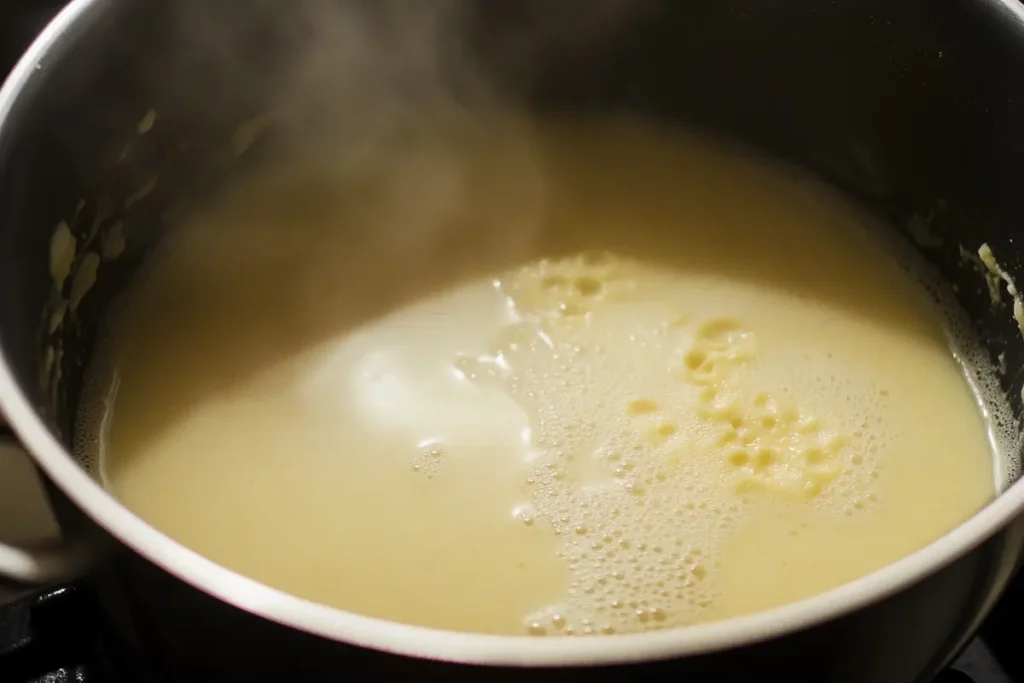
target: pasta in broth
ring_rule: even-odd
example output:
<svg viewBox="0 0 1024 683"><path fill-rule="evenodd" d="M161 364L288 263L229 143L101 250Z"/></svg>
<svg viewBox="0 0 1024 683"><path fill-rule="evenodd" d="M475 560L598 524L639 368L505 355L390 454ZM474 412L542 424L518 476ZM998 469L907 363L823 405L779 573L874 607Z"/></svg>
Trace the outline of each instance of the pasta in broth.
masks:
<svg viewBox="0 0 1024 683"><path fill-rule="evenodd" d="M111 491L133 511L178 541L231 569L304 598L363 614L418 625L483 633L552 635L628 633L721 619L804 598L859 577L924 546L979 509L996 491L994 442L959 358L972 358L970 343L925 286L853 208L814 183L708 140L621 120L538 122L534 141L542 180L536 233L525 239L523 186L501 176L485 145L468 154L459 195L429 153L403 164L401 191L377 191L373 181L349 192L330 174L280 169L249 180L188 222L154 261L108 324L107 341L94 363L78 441ZM419 220L492 231L503 239L402 241L394 236ZM393 237L358 242L359 233Z"/></svg>

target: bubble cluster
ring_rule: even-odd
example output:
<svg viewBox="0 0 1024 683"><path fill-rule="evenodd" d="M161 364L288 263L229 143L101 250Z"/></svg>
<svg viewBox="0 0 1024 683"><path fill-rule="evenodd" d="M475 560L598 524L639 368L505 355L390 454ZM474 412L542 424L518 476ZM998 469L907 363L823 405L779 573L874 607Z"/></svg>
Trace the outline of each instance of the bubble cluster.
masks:
<svg viewBox="0 0 1024 683"><path fill-rule="evenodd" d="M632 292L645 293L632 262L602 253L534 263L502 279L499 285L516 314L494 349L507 361L506 389L529 415L537 458L526 482L530 501L517 505L510 514L523 524L551 527L559 538L559 551L571 575L566 598L525 617L524 630L533 635L591 635L634 632L672 627L699 621L715 600L715 540L742 514L743 500L729 492L723 471L692 440L700 422L691 407L694 390L673 371L691 315L668 307L633 317L636 306L615 306ZM707 329L711 344L734 339L730 330Z"/></svg>
<svg viewBox="0 0 1024 683"><path fill-rule="evenodd" d="M444 448L442 444L435 442L427 442L420 445L418 451L414 456L412 460L412 468L414 472L418 473L430 478L436 475L443 465L445 458Z"/></svg>
<svg viewBox="0 0 1024 683"><path fill-rule="evenodd" d="M862 511L876 503L877 451L872 440L880 428L853 405L847 415L818 414L812 409L840 395L861 396L866 389L836 386L838 372L815 377L805 386L752 390L747 371L762 356L757 333L741 318L702 315L673 307L664 292L674 284L628 260L604 253L538 261L495 281L514 315L495 343L490 356L503 359L502 373L467 373L481 381L499 381L530 418L532 452L537 455L525 484L528 497L509 513L523 525L552 528L572 580L564 599L526 616L523 629L533 635L588 635L635 632L685 625L709 618L717 597L718 552L730 533L747 517L757 496L768 496L788 504L814 503L848 516Z"/></svg>
<svg viewBox="0 0 1024 683"><path fill-rule="evenodd" d="M873 236L879 239L907 275L911 277L941 313L950 349L973 393L979 408L985 417L994 454L996 489L1000 493L1021 476L1024 447L1024 420L1012 406L1005 383L1005 368L1000 367L1003 361L994 362L990 346L978 338L976 326L959 301L959 286L948 282L944 275L933 268L912 245L888 230L872 230ZM983 278L988 283L986 276L990 274L974 253L968 252L960 246L961 266L978 265Z"/></svg>

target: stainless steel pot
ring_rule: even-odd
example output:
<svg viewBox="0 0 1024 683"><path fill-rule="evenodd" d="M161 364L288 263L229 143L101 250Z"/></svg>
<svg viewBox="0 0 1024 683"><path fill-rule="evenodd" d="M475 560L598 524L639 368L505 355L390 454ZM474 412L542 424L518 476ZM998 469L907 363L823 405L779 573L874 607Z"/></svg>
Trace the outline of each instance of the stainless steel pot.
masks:
<svg viewBox="0 0 1024 683"><path fill-rule="evenodd" d="M339 679L355 670L438 680L588 677L706 681L758 680L774 676L792 681L899 683L928 680L967 641L1012 575L1024 543L1024 483L1016 483L962 526L906 559L825 595L755 615L675 631L582 639L538 639L455 634L382 622L299 600L232 573L187 550L134 516L103 490L69 454L72 422L98 322L141 259L171 227L183 198L201 195L259 152L251 125L272 105L279 64L298 30L287 3L207 0L204 11L238 12L238 20L218 23L215 31L185 31L179 19L187 0L73 0L31 47L0 92L0 405L12 432L0 458L22 449L37 463L67 541L58 549L0 548L0 573L19 581L41 582L69 571L84 571L113 621L161 671L195 680L292 680L308 673ZM993 355L1005 359L1004 388L1019 415L1024 346L1007 304L993 306L983 278L960 255L988 241L1012 276L1020 276L1024 139L1024 10L1013 0L654 1L592 35L576 30L589 13L622 7L619 2L467 2L459 46L475 56L496 88L540 109L633 111L722 131L820 174L912 238L927 230L921 253L948 279ZM366 11L410 11L415 2L350 0Z"/></svg>

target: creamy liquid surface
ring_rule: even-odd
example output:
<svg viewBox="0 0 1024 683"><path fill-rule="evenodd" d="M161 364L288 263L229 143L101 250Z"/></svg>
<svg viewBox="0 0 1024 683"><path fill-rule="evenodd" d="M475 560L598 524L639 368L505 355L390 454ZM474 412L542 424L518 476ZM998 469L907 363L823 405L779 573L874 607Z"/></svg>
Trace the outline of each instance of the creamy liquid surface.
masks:
<svg viewBox="0 0 1024 683"><path fill-rule="evenodd" d="M295 595L355 612L412 624L485 633L546 635L635 632L725 618L804 598L859 577L924 546L975 512L995 494L994 456L985 422L950 344L947 317L851 208L814 184L706 142L620 122L538 127L520 169L496 161L491 147L423 148L390 171L347 191L327 169L281 171L251 179L191 221L153 264L109 329L110 340L95 362L79 442L110 490L140 517L215 562ZM471 245L451 240L445 230L468 224L478 231Z"/></svg>

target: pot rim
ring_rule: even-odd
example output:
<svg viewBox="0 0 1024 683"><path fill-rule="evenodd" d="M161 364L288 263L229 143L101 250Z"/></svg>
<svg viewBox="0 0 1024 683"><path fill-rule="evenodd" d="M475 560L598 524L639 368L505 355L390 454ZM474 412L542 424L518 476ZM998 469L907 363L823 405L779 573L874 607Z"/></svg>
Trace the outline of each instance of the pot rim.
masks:
<svg viewBox="0 0 1024 683"><path fill-rule="evenodd" d="M1024 478L1020 479L971 518L927 546L879 570L822 594L761 612L710 623L650 633L576 638L545 638L470 634L413 626L362 616L305 600L261 584L218 565L173 540L129 511L82 469L46 426L16 381L0 347L0 411L36 463L68 498L115 538L158 567L219 600L263 618L311 634L395 654L473 664L516 666L571 666L602 665L696 655L746 645L820 624L892 595L974 549L1024 510ZM0 137L3 133L12 109L35 75L60 56L63 49L80 35L112 0L72 0L41 32L0 88ZM1023 25L1024 7L1013 0L990 0Z"/></svg>

